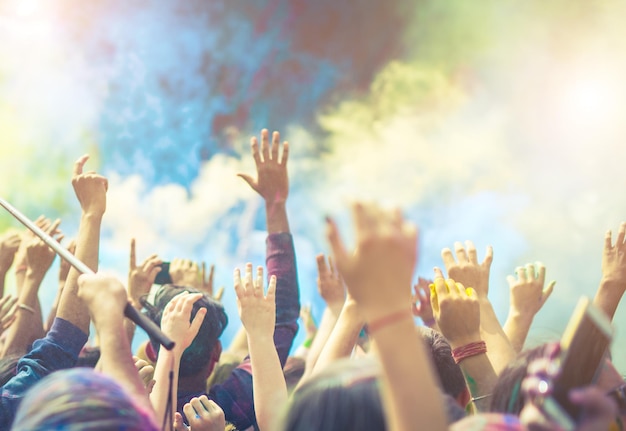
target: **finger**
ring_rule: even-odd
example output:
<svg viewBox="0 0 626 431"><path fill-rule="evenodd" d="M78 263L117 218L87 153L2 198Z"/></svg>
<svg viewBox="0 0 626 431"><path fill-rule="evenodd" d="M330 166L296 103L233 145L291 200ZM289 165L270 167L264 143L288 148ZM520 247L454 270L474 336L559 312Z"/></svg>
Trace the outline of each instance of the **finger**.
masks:
<svg viewBox="0 0 626 431"><path fill-rule="evenodd" d="M237 267L234 271L233 279L233 283L236 295L238 298L242 297L245 292L244 288L242 284L241 275L240 271Z"/></svg>
<svg viewBox="0 0 626 431"><path fill-rule="evenodd" d="M476 248L473 242L469 240L466 240L465 243L466 248L469 261L474 264L478 265L478 260Z"/></svg>
<svg viewBox="0 0 626 431"><path fill-rule="evenodd" d="M245 267L245 273L243 283L244 281L244 286L246 290L252 292L254 288L253 284L252 273L252 263L248 262Z"/></svg>
<svg viewBox="0 0 626 431"><path fill-rule="evenodd" d="M318 254L316 257L317 268L318 270L318 275L321 279L325 278L328 274L329 272L324 254Z"/></svg>
<svg viewBox="0 0 626 431"><path fill-rule="evenodd" d="M326 235L330 245L334 259L338 269L341 271L346 271L348 264L348 254L339 233L338 228L334 220L329 217L326 217Z"/></svg>
<svg viewBox="0 0 626 431"><path fill-rule="evenodd" d="M487 267L488 269L491 265L493 260L493 248L492 246L488 246L486 250L486 253L485 258L482 264L483 267Z"/></svg>
<svg viewBox="0 0 626 431"><path fill-rule="evenodd" d="M532 264L527 264L525 267L527 280L530 282L534 281L536 279L535 266Z"/></svg>
<svg viewBox="0 0 626 431"><path fill-rule="evenodd" d="M275 275L271 275L266 296L269 300L274 300L275 296L276 290L277 279ZM310 309L309 312L310 314Z"/></svg>
<svg viewBox="0 0 626 431"><path fill-rule="evenodd" d="M131 238L130 247L130 260L129 265L131 270L134 270L136 267L136 242L135 238Z"/></svg>
<svg viewBox="0 0 626 431"><path fill-rule="evenodd" d="M210 267L209 272L207 283L208 286L211 286L211 291L212 289L213 284L214 280L215 266L213 263ZM207 266L204 263L203 262L203 267Z"/></svg>
<svg viewBox="0 0 626 431"><path fill-rule="evenodd" d="M463 245L461 242L455 242L454 245L456 257L458 262L461 263L465 262L469 262L469 258Z"/></svg>
<svg viewBox="0 0 626 431"><path fill-rule="evenodd" d="M257 168L262 164L262 161L259 150L259 145L257 137L252 137L250 141L251 152Z"/></svg>
<svg viewBox="0 0 626 431"><path fill-rule="evenodd" d="M199 416L193 406L191 402L197 398L193 398L190 402L185 404L183 408L183 411L190 425L198 419L199 419Z"/></svg>
<svg viewBox="0 0 626 431"><path fill-rule="evenodd" d="M243 179L252 189L256 191L257 189L257 185L255 180L250 176L246 174L238 173L237 176Z"/></svg>
<svg viewBox="0 0 626 431"><path fill-rule="evenodd" d="M183 419L181 414L175 411L174 416L174 427L175 431L190 431L190 429L184 424Z"/></svg>
<svg viewBox="0 0 626 431"><path fill-rule="evenodd" d="M221 302L222 299L225 291L225 287L224 286L220 286L217 291L218 292L214 295L214 299L219 302Z"/></svg>
<svg viewBox="0 0 626 431"><path fill-rule="evenodd" d="M89 155L86 154L82 156L74 163L73 174L73 176L77 176L82 174L83 170L83 168L88 159L89 159Z"/></svg>
<svg viewBox="0 0 626 431"><path fill-rule="evenodd" d="M255 296L263 297L263 269L262 265L257 267L256 276L256 280L254 284L254 292Z"/></svg>
<svg viewBox="0 0 626 431"><path fill-rule="evenodd" d="M517 275L520 282L524 283L527 281L526 272L526 268L524 267L517 267L515 272L516 272Z"/></svg>
<svg viewBox="0 0 626 431"><path fill-rule="evenodd" d="M328 269L330 273L330 276L334 278L336 275L336 271L335 264L334 264L332 256L328 256L327 261L328 259Z"/></svg>
<svg viewBox="0 0 626 431"><path fill-rule="evenodd" d="M375 229L376 225L375 221L372 216L372 208L364 204L358 202L352 205L352 213L354 224L356 228L357 240L359 243L365 238L369 237Z"/></svg>
<svg viewBox="0 0 626 431"><path fill-rule="evenodd" d="M509 274L506 278L510 288L517 284L517 280L514 276L510 275Z"/></svg>
<svg viewBox="0 0 626 431"><path fill-rule="evenodd" d="M444 277L443 273L439 267L434 267L434 270L435 278L440 277L440 278L444 278Z"/></svg>
<svg viewBox="0 0 626 431"><path fill-rule="evenodd" d="M266 162L270 160L269 137L269 133L267 129L263 129L261 132L261 150L263 161L264 162Z"/></svg>
<svg viewBox="0 0 626 431"><path fill-rule="evenodd" d="M548 286L544 290L542 294L542 304L549 298L553 291L556 281L551 281Z"/></svg>
<svg viewBox="0 0 626 431"><path fill-rule="evenodd" d="M604 243L605 250L611 250L612 248L612 232L611 230L607 230L605 234L605 245Z"/></svg>
<svg viewBox="0 0 626 431"><path fill-rule="evenodd" d="M275 131L274 131L272 135L271 152L271 158L274 162L278 162L279 151L280 141L280 136L279 132Z"/></svg>
<svg viewBox="0 0 626 431"><path fill-rule="evenodd" d="M624 240L626 236L626 223L622 222L620 225L616 241L616 246L621 246L624 244Z"/></svg>
<svg viewBox="0 0 626 431"><path fill-rule="evenodd" d="M447 285L447 290L451 297L452 296L459 296L459 290L457 286L455 281L452 279L446 279L445 282L446 287Z"/></svg>
<svg viewBox="0 0 626 431"><path fill-rule="evenodd" d="M194 338L198 332L206 316L208 310L204 307L203 307L198 310L191 323L190 328L190 332L194 334Z"/></svg>
<svg viewBox="0 0 626 431"><path fill-rule="evenodd" d="M452 252L450 248L445 248L441 250L441 255L445 268L447 269L456 264L456 262Z"/></svg>
<svg viewBox="0 0 626 431"><path fill-rule="evenodd" d="M4 309L5 308L5 304L9 301L15 299L12 295L6 295L1 298L0 299L0 310Z"/></svg>
<svg viewBox="0 0 626 431"><path fill-rule="evenodd" d="M448 295L448 288L446 284L446 281L441 277L436 277L434 281L435 291L436 295L440 298L445 297Z"/></svg>
<svg viewBox="0 0 626 431"><path fill-rule="evenodd" d="M49 235L53 235L54 232L56 232L61 222L61 220L59 219L57 219L53 222L52 222L46 231L47 234Z"/></svg>
<svg viewBox="0 0 626 431"><path fill-rule="evenodd" d="M282 157L280 163L284 167L287 163L289 155L289 143L286 141L283 142Z"/></svg>
<svg viewBox="0 0 626 431"><path fill-rule="evenodd" d="M536 261L535 266L537 269L537 280L542 286L545 284L546 268L541 262L537 262Z"/></svg>
<svg viewBox="0 0 626 431"><path fill-rule="evenodd" d="M16 305L18 301L18 297L9 297L9 300L0 308L0 312L4 315L10 315L11 313L15 313L17 309Z"/></svg>
<svg viewBox="0 0 626 431"><path fill-rule="evenodd" d="M198 399L199 403L202 408L208 412L210 412L212 410L212 406L211 402L206 395L201 395Z"/></svg>
<svg viewBox="0 0 626 431"><path fill-rule="evenodd" d="M455 288L459 296L467 296L466 288L465 287L462 283L458 282L455 282Z"/></svg>

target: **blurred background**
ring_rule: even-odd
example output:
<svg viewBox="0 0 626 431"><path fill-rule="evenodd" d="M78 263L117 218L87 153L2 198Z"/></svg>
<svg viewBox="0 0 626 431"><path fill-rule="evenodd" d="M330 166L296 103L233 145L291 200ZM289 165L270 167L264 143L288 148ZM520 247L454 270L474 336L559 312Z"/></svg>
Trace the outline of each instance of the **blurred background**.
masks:
<svg viewBox="0 0 626 431"><path fill-rule="evenodd" d="M494 245L490 296L502 321L507 317L509 296L506 278L518 265L538 261L546 263L548 280L558 280L553 295L536 317L528 344L558 339L580 295L593 295L598 284L604 232L626 219L625 178L626 48L625 3L616 1L408 0L232 0L228 1L66 0L0 0L0 194L33 219L40 214L63 220L61 227L69 238L76 234L79 209L70 182L73 161L87 152L91 157L86 166L109 177L108 207L104 220L100 267L126 280L130 239L135 236L139 261L155 252L166 260L181 256L216 265L216 286L226 286L224 302L232 318L224 337L228 340L239 327L231 281L233 267L265 262L265 220L262 202L235 173L254 173L248 139L262 128L279 131L291 143L289 214L296 245L302 303L311 303L318 321L324 306L317 296L315 254L329 251L324 236L324 215L336 216L347 242L353 238L348 203L359 198L401 207L407 218L420 226L420 254L417 274L431 278L433 265L441 265L440 250L458 240L473 239L482 259L486 245ZM617 312L614 360L626 371L626 317L622 306ZM46 310L54 298L57 260L39 295ZM0 228L18 227L9 215L1 212ZM305 337L301 329L296 345Z"/></svg>

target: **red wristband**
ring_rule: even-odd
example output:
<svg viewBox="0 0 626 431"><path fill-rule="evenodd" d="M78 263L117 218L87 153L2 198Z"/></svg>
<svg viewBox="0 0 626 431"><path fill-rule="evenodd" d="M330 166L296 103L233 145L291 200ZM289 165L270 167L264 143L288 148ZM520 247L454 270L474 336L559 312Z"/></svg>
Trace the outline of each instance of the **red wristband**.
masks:
<svg viewBox="0 0 626 431"><path fill-rule="evenodd" d="M412 313L410 309L400 310L387 315L377 319L367 324L367 332L371 334L380 329L386 326L409 317L412 319L413 317Z"/></svg>
<svg viewBox="0 0 626 431"><path fill-rule="evenodd" d="M463 360L469 357L479 355L487 352L486 343L483 341L476 341L468 344L457 348L452 350L452 354L453 358L457 364Z"/></svg>

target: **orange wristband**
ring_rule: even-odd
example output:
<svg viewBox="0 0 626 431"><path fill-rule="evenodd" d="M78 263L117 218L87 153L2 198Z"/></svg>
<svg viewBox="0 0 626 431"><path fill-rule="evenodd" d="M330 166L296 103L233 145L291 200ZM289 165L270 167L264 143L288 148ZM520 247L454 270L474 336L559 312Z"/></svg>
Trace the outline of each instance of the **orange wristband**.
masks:
<svg viewBox="0 0 626 431"><path fill-rule="evenodd" d="M409 309L405 310L401 310L394 312L368 323L367 328L368 333L373 333L384 327L402 320L406 318L413 318L412 311Z"/></svg>

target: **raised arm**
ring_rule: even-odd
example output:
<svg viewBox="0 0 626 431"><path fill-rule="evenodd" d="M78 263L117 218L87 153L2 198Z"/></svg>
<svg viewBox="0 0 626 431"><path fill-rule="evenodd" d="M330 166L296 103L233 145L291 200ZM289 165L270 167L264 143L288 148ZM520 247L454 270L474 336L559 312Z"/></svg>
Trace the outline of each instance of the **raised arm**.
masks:
<svg viewBox="0 0 626 431"><path fill-rule="evenodd" d="M471 394L475 407L479 410L487 410L491 400L490 396L497 377L493 368L487 356L487 348L480 334L480 305L475 291L471 288L467 288L451 279L444 280L443 275L439 269L435 267L435 279L431 289L431 300L434 314L442 333L448 341L453 350L453 357L460 366Z"/></svg>
<svg viewBox="0 0 626 431"><path fill-rule="evenodd" d="M612 319L623 295L626 290L626 221L620 225L615 244L612 243L612 233L610 230L606 232L602 260L602 277L594 299L594 305L599 307Z"/></svg>
<svg viewBox="0 0 626 431"><path fill-rule="evenodd" d="M415 226L405 222L399 211L387 212L373 205L354 204L353 211L357 245L354 252L348 251L341 240L336 225L331 219L328 223L328 236L336 263L351 295L362 309L382 365L382 382L381 393L389 431L422 429L435 430L446 430L446 422L440 395L438 391L433 367L419 338L411 310L411 281L417 258L417 232ZM398 347L402 345L402 354L398 354Z"/></svg>
<svg viewBox="0 0 626 431"><path fill-rule="evenodd" d="M44 332L42 317L38 295L40 286L56 255L43 241L34 236L26 247L27 267L23 286L19 294L16 322L8 329L3 355L25 355L29 347L36 339L43 338ZM47 233L52 236L59 242L64 235L57 229L61 220L57 220L48 228Z"/></svg>
<svg viewBox="0 0 626 431"><path fill-rule="evenodd" d="M467 287L471 287L475 290L480 306L480 320L481 338L487 343L487 354L495 370L498 374L510 362L515 358L516 354L498 320L492 305L488 298L490 268L493 258L493 248L488 247L484 261L479 264L475 245L470 241L466 241L466 248L459 241L454 244L456 259L449 248L442 249L442 258L449 278L451 278Z"/></svg>
<svg viewBox="0 0 626 431"><path fill-rule="evenodd" d="M76 242L76 257L94 271L97 271L98 263L101 220L106 209L106 193L108 186L107 179L93 172L83 173L83 168L88 159L87 154L78 159L74 165L72 184L82 211ZM85 333L89 334L89 313L84 305L77 295L79 271L72 267L69 272L59 303L57 316L73 324Z"/></svg>
<svg viewBox="0 0 626 431"><path fill-rule="evenodd" d="M508 316L503 328L515 351L518 353L523 349L524 344L535 314L541 309L551 294L556 281L551 282L544 290L546 270L543 264L537 262L536 266L532 264L528 264L524 267L518 267L516 270L517 278L510 276L506 277L510 288L510 306Z"/></svg>
<svg viewBox="0 0 626 431"><path fill-rule="evenodd" d="M60 262L57 293L54 300L47 318L44 328L45 332L49 331L52 326L53 322L56 317L58 307L59 303L62 293L64 287L68 276L71 265L65 260L61 258ZM68 244L67 249L70 253L74 254L76 249L76 243L74 239Z"/></svg>
<svg viewBox="0 0 626 431"><path fill-rule="evenodd" d="M101 354L100 359L100 371L111 377L130 394L137 403L153 416L153 411L147 396L144 384L140 378L133 360L130 343L127 337L123 323L124 319L124 309L128 301L126 290L120 281L111 276L86 274L80 276L77 281L79 288L77 293L81 301L85 304L99 337Z"/></svg>
<svg viewBox="0 0 626 431"><path fill-rule="evenodd" d="M440 332L436 322L431 304L431 291L429 287L433 282L419 276L418 281L413 287L414 292L413 301L413 307L412 307L414 316L419 317L422 321L424 325L432 329Z"/></svg>
<svg viewBox="0 0 626 431"><path fill-rule="evenodd" d="M261 147L256 137L251 137L251 148L257 171L257 178L255 179L246 174L238 174L238 176L245 180L252 189L262 196L265 201L266 207L267 226L268 234L290 232L286 210L286 204L289 188L287 165L289 146L288 142L283 142L282 158L280 154L280 132L273 132L271 144L268 130L264 128L261 132Z"/></svg>
<svg viewBox="0 0 626 431"><path fill-rule="evenodd" d="M160 349L155 368L154 377L155 383L150 396L150 400L156 412L158 420L162 423L167 414L168 389L171 390L172 412L177 411L177 395L180 360L186 348L190 346L198 332L207 312L207 308L200 308L192 321L191 317L194 303L202 298L202 294L184 291L176 296L166 305L161 322L161 330L176 343L172 350ZM170 387L170 372L172 377L171 388ZM173 416L169 419L173 421Z"/></svg>
<svg viewBox="0 0 626 431"><path fill-rule="evenodd" d="M287 401L287 389L279 357L273 343L273 339L275 320L275 308L276 276L271 276L266 295L263 291L263 268L258 266L254 280L252 273L252 264L248 263L245 269L245 276L242 280L239 268L234 271L234 285L237 296L237 303L240 317L243 325L246 329L252 370L254 393L254 404L257 423L260 430L273 430L277 428L282 410Z"/></svg>

